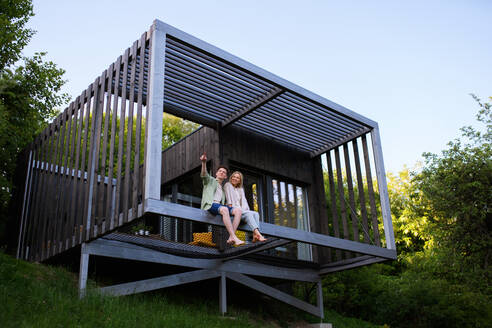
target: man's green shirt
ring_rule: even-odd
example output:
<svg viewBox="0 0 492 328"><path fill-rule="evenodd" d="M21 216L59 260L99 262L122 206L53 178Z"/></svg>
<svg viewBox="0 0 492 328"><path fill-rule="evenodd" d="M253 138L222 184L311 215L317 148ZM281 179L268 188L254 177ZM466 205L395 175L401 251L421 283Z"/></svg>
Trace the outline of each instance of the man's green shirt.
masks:
<svg viewBox="0 0 492 328"><path fill-rule="evenodd" d="M201 176L203 184L202 198L201 203L201 209L203 210L207 210L211 208L216 190L219 185L218 181L207 172L206 176ZM222 195L221 204L225 204L225 194L223 191Z"/></svg>

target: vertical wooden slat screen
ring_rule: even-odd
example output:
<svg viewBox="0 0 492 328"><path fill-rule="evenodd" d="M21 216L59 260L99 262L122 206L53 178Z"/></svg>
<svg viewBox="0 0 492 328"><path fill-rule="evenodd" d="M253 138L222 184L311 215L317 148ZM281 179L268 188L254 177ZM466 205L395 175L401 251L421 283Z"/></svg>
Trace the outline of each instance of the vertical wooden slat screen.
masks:
<svg viewBox="0 0 492 328"><path fill-rule="evenodd" d="M41 165L40 172L41 180L38 186L38 191L37 195L38 201L38 207L37 207L35 223L37 225L34 234L33 239L33 259L39 261L41 254L40 255L43 230L43 222L44 214L43 216L44 204L43 199L46 194L43 190L46 189L46 176L48 171L47 168L47 162L49 147L48 138L50 131L50 125L45 130L45 132L42 137L42 141L41 145L42 149L41 158Z"/></svg>
<svg viewBox="0 0 492 328"><path fill-rule="evenodd" d="M115 67L115 73L112 78L111 82L108 86L108 92L111 92L112 87L113 99L113 104L111 122L111 132L109 156L108 179L108 183L106 187L107 200L106 201L106 230L111 229L115 226L114 212L113 201L112 203L113 197L112 191L113 189L113 172L114 166L113 162L114 158L114 151L116 130L117 116L119 100L118 96L119 84L119 79L121 68L121 64L122 56L119 56L116 62Z"/></svg>
<svg viewBox="0 0 492 328"><path fill-rule="evenodd" d="M67 211L67 222L64 234L65 248L67 249L75 244L76 235L78 230L76 227L77 223L76 214L80 211L76 211L79 191L79 187L83 178L79 179L79 170L80 148L84 125L83 126L86 91L85 89L82 94L76 100L74 116L75 116L77 124L77 131L76 138L75 155L73 170L70 174L73 174L72 181L72 188L70 188L70 198Z"/></svg>
<svg viewBox="0 0 492 328"><path fill-rule="evenodd" d="M102 137L102 153L100 173L102 180L98 187L98 194L101 195L98 199L98 205L99 215L103 221L101 223L101 233L104 233L109 227L108 221L109 223L108 215L105 206L105 199L110 199L112 183L112 179L109 178L109 172L106 172L107 142L108 144L109 123L111 120L111 104L114 64L111 64L107 72L107 81L106 86L107 90L105 95L106 99L104 117L104 127ZM108 176L107 184L104 183L104 178ZM109 185L109 190L105 187Z"/></svg>
<svg viewBox="0 0 492 328"><path fill-rule="evenodd" d="M356 168L356 174L358 190L360 210L361 210L362 223L363 233L363 238L365 243L369 243L371 242L369 234L367 212L365 196L363 180L361 169L358 144L358 138L352 141L354 157L354 160Z"/></svg>
<svg viewBox="0 0 492 328"><path fill-rule="evenodd" d="M74 186L72 190L73 194L72 199L73 199L69 228L70 229L69 236L72 240L71 241L72 246L77 245L81 240L82 227L81 226L83 210L80 208L84 202L84 196L83 192L85 165L85 153L87 136L89 111L88 109L89 105L86 101L86 99L90 99L91 89L92 91L92 84L81 95L79 120L79 135L77 138L77 144Z"/></svg>
<svg viewBox="0 0 492 328"><path fill-rule="evenodd" d="M71 111L73 107L72 103L63 113L61 117L59 136L60 141L58 145L59 151L56 162L58 165L58 169L56 191L55 191L58 196L56 202L56 207L53 218L60 218L59 220L54 220L54 232L52 255L58 254L60 247L60 238L58 234L62 221L60 215L60 211L63 206L64 202L63 198L65 194L63 191L66 166L66 160L69 142L64 139L69 136L70 132L71 116ZM68 119L68 123L66 123Z"/></svg>
<svg viewBox="0 0 492 328"><path fill-rule="evenodd" d="M87 90L85 96L84 103L85 101L85 106L84 129L82 137L83 141L81 150L82 154L80 170L81 174L81 182L79 190L79 201L78 206L81 209L77 212L77 216L76 237L76 244L82 243L84 239L84 224L87 213L87 209L86 205L87 194L85 186L86 182L86 177L87 167L86 160L88 149L89 124L91 113L91 100L93 89L93 84L91 84Z"/></svg>
<svg viewBox="0 0 492 328"><path fill-rule="evenodd" d="M41 152L42 139L43 133L35 139L33 143L34 155L34 161L32 171L33 179L32 177L31 196L31 205L29 209L28 213L26 213L27 219L27 225L26 227L27 231L26 242L24 248L21 252L24 252L24 259L28 260L32 258L32 253L34 242L34 231L37 227L37 217L36 213L38 208L39 199L37 191L38 190L41 178L40 174Z"/></svg>
<svg viewBox="0 0 492 328"><path fill-rule="evenodd" d="M85 196L83 224L84 230L83 237L83 241L88 240L91 236L91 226L93 225L92 214L92 200L94 179L95 153L95 149L97 142L95 141L97 120L97 101L99 93L99 85L100 77L98 77L93 84L93 92L92 99L87 101L92 102L93 110L91 114L90 136L88 140L89 145L88 149L87 178L85 189L86 198Z"/></svg>
<svg viewBox="0 0 492 328"><path fill-rule="evenodd" d="M146 123L144 111L147 103L146 80L149 76L149 33L144 33L124 55L120 57L57 117L30 145L31 157L24 201L22 219L23 225L19 235L19 257L41 261L113 229L141 215L139 211L143 190L140 149L145 131L142 125Z"/></svg>
<svg viewBox="0 0 492 328"><path fill-rule="evenodd" d="M132 187L132 213L134 213L134 217L137 217L141 215L138 211L138 193L142 188L142 181L139 170L140 166L140 150L142 118L143 93L145 65L145 54L146 32L141 37L139 44L140 44L138 66L139 70L138 81L137 112L135 139L134 171L135 182ZM135 60L136 65L138 60Z"/></svg>
<svg viewBox="0 0 492 328"><path fill-rule="evenodd" d="M337 209L336 204L336 195L334 181L332 163L331 157L329 153L326 156L328 169L329 189L329 193L331 201L331 210L333 226L334 236L340 239L339 222L339 218ZM341 251L337 249L335 253L336 253L336 259L341 261Z"/></svg>
<svg viewBox="0 0 492 328"><path fill-rule="evenodd" d="M23 159L27 157L27 164L25 168L26 173L23 198L22 205L22 210L20 218L19 234L18 241L18 246L16 256L17 259L23 258L21 251L23 249L23 245L25 241L26 214L26 210L29 206L30 194L29 189L31 186L32 175L32 171L33 151L31 146L27 147L22 154Z"/></svg>
<svg viewBox="0 0 492 328"><path fill-rule="evenodd" d="M86 241L88 237L89 229L87 225L88 219L90 196L89 192L91 175L92 165L92 153L91 149L93 145L92 141L94 133L95 123L94 125L95 115L91 111L91 107L94 107L93 100L93 96L96 97L98 88L97 86L99 77L92 85L92 90L87 96L87 109L85 121L86 121L86 128L84 142L85 149L83 146L83 163L86 168L81 172L87 173L86 181L83 186L82 191L84 196L83 207L83 215L81 219L81 238L80 242ZM87 156L87 164L84 162Z"/></svg>
<svg viewBox="0 0 492 328"><path fill-rule="evenodd" d="M128 71L128 65L130 48L125 51L123 58L123 70L122 74L123 78L121 83L122 89L121 107L119 119L120 124L119 127L119 138L117 156L117 171L116 188L115 211L115 226L120 225L120 220L119 216L121 207L120 205L121 201L120 197L121 191L122 175L123 153L124 132L126 108L126 96L127 92L126 83Z"/></svg>
<svg viewBox="0 0 492 328"><path fill-rule="evenodd" d="M40 237L38 241L38 253L37 260L43 260L46 255L47 243L47 238L49 208L50 204L48 202L48 195L52 195L51 190L52 183L51 174L51 170L53 166L54 139L55 121L49 125L49 131L47 137L46 165L45 180L45 184L42 193L41 228L41 232Z"/></svg>
<svg viewBox="0 0 492 328"><path fill-rule="evenodd" d="M329 205L334 237L347 239L381 246L380 234L378 228L379 223L377 198L374 191L371 167L371 159L367 141L369 132L334 148L325 153L326 159L328 184L325 191L330 197ZM341 260L341 253L338 249L335 254L337 260ZM349 252L344 252L345 257L356 255ZM342 166L341 150L343 154L344 172ZM351 217L350 230L347 214ZM369 226L369 211L372 225ZM342 231L340 231L340 221L342 225ZM364 160L364 167L360 164ZM355 177L353 170L355 166ZM333 157L335 162L333 165Z"/></svg>
<svg viewBox="0 0 492 328"><path fill-rule="evenodd" d="M90 238L95 237L99 231L98 227L100 223L100 218L98 208L98 197L102 196L97 194L99 183L104 183L104 174L102 175L103 181L99 182L100 178L99 169L99 162L101 142L101 134L103 115L104 108L103 107L105 94L104 93L107 70L102 73L100 80L100 85L97 94L94 98L97 105L95 108L95 122L96 126L94 130L95 131L94 140L95 144L93 147L93 158L94 166L91 171L92 175L92 183L90 188L92 189L91 214Z"/></svg>
<svg viewBox="0 0 492 328"><path fill-rule="evenodd" d="M33 245L34 241L34 231L37 223L36 218L36 211L33 211L33 208L37 210L38 206L39 199L37 191L39 186L40 179L41 145L42 137L43 133L35 139L33 143L34 159L32 170L32 185L30 189L31 200L31 204L28 209L30 210L26 214L27 219L26 228L27 229L26 236L26 241L24 247L21 251L24 255L23 256L24 259L31 259L30 255L32 254Z"/></svg>
<svg viewBox="0 0 492 328"><path fill-rule="evenodd" d="M125 164L124 178L123 199L122 212L123 210L123 223L129 222L127 221L133 219L133 217L128 218L129 200L129 194L131 194L131 184L132 180L130 171L131 155L132 144L133 122L134 101L135 93L134 95L135 87L136 63L137 46L138 42L136 40L131 49L131 62L129 63L130 69L129 97L130 101L129 102L128 117L126 139ZM125 80L124 86L126 90L126 75ZM134 214L132 212L132 217Z"/></svg>
<svg viewBox="0 0 492 328"><path fill-rule="evenodd" d="M341 213L343 232L344 239L349 239L349 232L347 220L346 209L346 205L344 193L344 186L342 172L341 168L340 157L338 148L336 148L335 151L336 172L337 174L337 184L338 188L339 198Z"/></svg>
<svg viewBox="0 0 492 328"><path fill-rule="evenodd" d="M378 223L378 217L373 186L371 170L369 158L369 154L367 144L367 140L364 134L361 139L362 140L364 159L365 166L366 176L368 187L368 191L370 203L371 216L372 220L373 228L374 239L377 246L381 246L380 236L379 232Z"/></svg>
<svg viewBox="0 0 492 328"><path fill-rule="evenodd" d="M352 172L350 163L350 159L348 151L348 145L346 142L343 146L344 158L345 167L346 171L347 186L349 199L349 209L348 211L352 220L352 240L359 241L358 223L358 219L355 210L354 189L353 191Z"/></svg>
<svg viewBox="0 0 492 328"><path fill-rule="evenodd" d="M72 112L73 118L73 130L70 142L70 160L68 165L67 178L69 182L67 186L67 196L64 211L66 219L63 240L65 249L67 249L74 233L73 224L71 213L71 206L75 206L74 202L75 198L75 189L77 185L77 181L78 169L77 170L79 150L80 144L76 146L75 141L79 142L81 130L79 121L83 120L78 118L81 110L80 101L80 96L75 99ZM77 147L77 151L75 151L75 147Z"/></svg>
<svg viewBox="0 0 492 328"><path fill-rule="evenodd" d="M59 195L56 189L58 185L58 180L59 176L56 172L59 167L57 162L60 144L60 134L59 132L63 115L57 117L54 121L54 126L52 134L53 144L53 150L51 158L50 177L50 186L48 190L48 195L54 195L54 201L47 201L47 219L46 242L45 257L51 256L53 252L53 243L54 235L53 228L55 221L50 218L54 218L54 212L57 205L59 201Z"/></svg>

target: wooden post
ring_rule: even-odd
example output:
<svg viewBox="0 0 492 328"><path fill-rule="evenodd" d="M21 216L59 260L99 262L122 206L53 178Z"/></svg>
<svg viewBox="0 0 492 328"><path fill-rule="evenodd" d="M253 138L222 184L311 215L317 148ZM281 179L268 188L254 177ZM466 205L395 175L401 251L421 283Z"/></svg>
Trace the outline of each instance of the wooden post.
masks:
<svg viewBox="0 0 492 328"><path fill-rule="evenodd" d="M219 292L219 305L221 314L224 315L227 311L227 304L226 285L226 276L224 272L222 272L220 277Z"/></svg>
<svg viewBox="0 0 492 328"><path fill-rule="evenodd" d="M386 248L396 250L394 235L391 216L389 198L385 173L384 164L382 153L381 143L378 125L371 131L371 137L377 178L380 197L381 208L383 220L386 242Z"/></svg>
<svg viewBox="0 0 492 328"><path fill-rule="evenodd" d="M32 154L32 150L29 150L29 157L28 161L26 178L24 194L23 201L21 219L19 231L18 244L16 258L19 259L21 258L24 245L24 235L25 223L28 211L28 206L29 202L28 197L30 198L31 178Z"/></svg>
<svg viewBox="0 0 492 328"><path fill-rule="evenodd" d="M89 254L87 250L87 246L85 242L81 246L81 256L80 260L79 277L79 298L83 298L85 296L87 281L88 270L89 264Z"/></svg>
<svg viewBox="0 0 492 328"><path fill-rule="evenodd" d="M160 199L161 166L162 140L162 124L163 114L164 96L163 92L164 88L165 46L166 40L166 34L161 25L155 20L152 29L150 52L149 94L148 98L149 102L147 106L148 114L146 121L146 143L145 166L145 189L144 194L145 199Z"/></svg>
<svg viewBox="0 0 492 328"><path fill-rule="evenodd" d="M322 320L324 317L324 313L323 298L322 283L323 282L319 281L317 283L317 306L319 310L319 316Z"/></svg>

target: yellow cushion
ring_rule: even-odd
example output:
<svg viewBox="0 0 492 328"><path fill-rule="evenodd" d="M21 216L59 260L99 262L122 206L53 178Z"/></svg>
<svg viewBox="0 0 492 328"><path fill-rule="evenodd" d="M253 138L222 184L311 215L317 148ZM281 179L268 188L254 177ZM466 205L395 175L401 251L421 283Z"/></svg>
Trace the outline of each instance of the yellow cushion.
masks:
<svg viewBox="0 0 492 328"><path fill-rule="evenodd" d="M210 247L216 247L216 245L212 240L212 232L206 232L204 233L193 233L193 242L189 243L191 245L201 246Z"/></svg>
<svg viewBox="0 0 492 328"><path fill-rule="evenodd" d="M237 230L236 233L236 235L240 240L245 241L246 239L246 232L244 231Z"/></svg>

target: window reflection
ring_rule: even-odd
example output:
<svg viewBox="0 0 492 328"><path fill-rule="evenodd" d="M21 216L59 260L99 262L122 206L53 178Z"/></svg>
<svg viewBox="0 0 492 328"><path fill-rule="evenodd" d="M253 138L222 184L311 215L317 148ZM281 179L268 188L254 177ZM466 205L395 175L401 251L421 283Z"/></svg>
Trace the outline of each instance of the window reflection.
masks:
<svg viewBox="0 0 492 328"><path fill-rule="evenodd" d="M305 231L309 231L309 225L307 211L307 197L305 188L297 185L276 179L272 179L273 206L274 224L297 229ZM312 260L311 248L309 244L301 243L292 243L282 247L276 248L278 255L296 259L308 260Z"/></svg>

